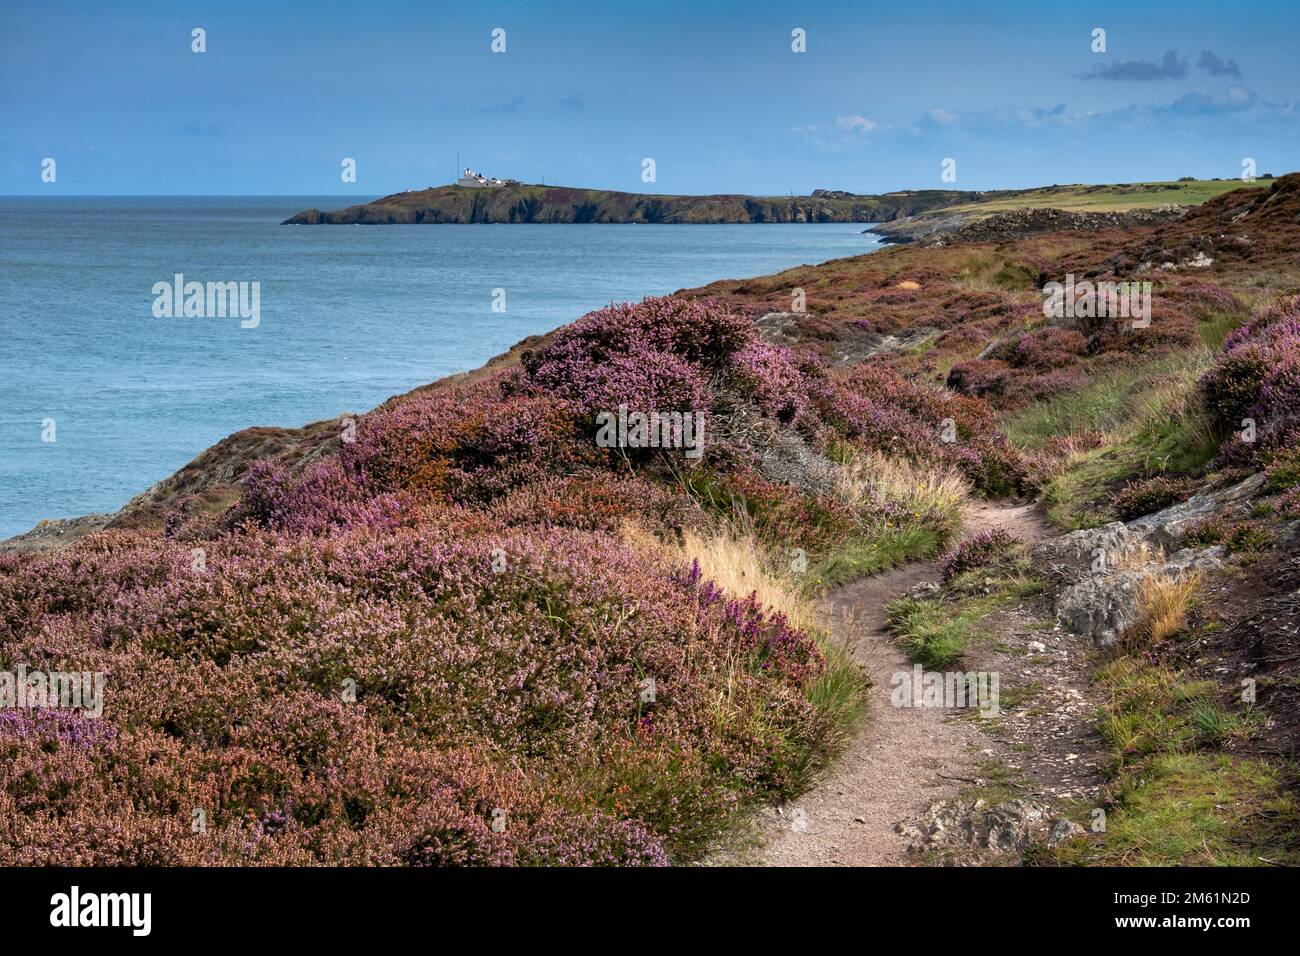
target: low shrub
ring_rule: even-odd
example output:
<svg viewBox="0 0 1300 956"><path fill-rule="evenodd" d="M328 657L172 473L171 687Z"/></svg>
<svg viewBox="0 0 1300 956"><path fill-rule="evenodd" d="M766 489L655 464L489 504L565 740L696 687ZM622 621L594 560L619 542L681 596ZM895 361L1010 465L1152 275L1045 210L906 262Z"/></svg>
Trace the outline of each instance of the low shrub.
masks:
<svg viewBox="0 0 1300 956"><path fill-rule="evenodd" d="M1285 492L1300 486L1300 446L1280 450L1269 457L1265 472L1266 479L1265 488L1268 493Z"/></svg>
<svg viewBox="0 0 1300 956"><path fill-rule="evenodd" d="M945 581L974 568L985 567L995 563L1009 554L1020 544L1018 540L1003 528L992 528L977 533L963 540L941 560L942 575Z"/></svg>
<svg viewBox="0 0 1300 956"><path fill-rule="evenodd" d="M1281 519L1289 521L1300 519L1300 487L1288 491L1279 498L1276 505L1276 513Z"/></svg>
<svg viewBox="0 0 1300 956"><path fill-rule="evenodd" d="M1222 519L1214 518L1208 518L1194 524L1187 528L1179 538L1179 548L1206 548L1222 543L1228 533L1228 529Z"/></svg>
<svg viewBox="0 0 1300 956"><path fill-rule="evenodd" d="M1229 554L1253 555L1265 550L1272 545L1272 536L1267 529L1257 524L1249 522L1242 522L1233 525L1226 533L1224 539L1225 551Z"/></svg>
<svg viewBox="0 0 1300 956"><path fill-rule="evenodd" d="M1130 482L1112 497L1111 505L1119 520L1127 521L1157 512L1171 505L1185 500L1195 492L1197 485L1192 479L1178 477L1159 476Z"/></svg>
<svg viewBox="0 0 1300 956"><path fill-rule="evenodd" d="M1222 436L1233 436L1225 445L1221 457L1226 461L1249 460L1264 452L1292 445L1300 433L1300 296L1283 297L1226 337L1223 350L1200 383L1208 405ZM1252 421L1256 433L1252 440L1245 440L1237 433Z"/></svg>

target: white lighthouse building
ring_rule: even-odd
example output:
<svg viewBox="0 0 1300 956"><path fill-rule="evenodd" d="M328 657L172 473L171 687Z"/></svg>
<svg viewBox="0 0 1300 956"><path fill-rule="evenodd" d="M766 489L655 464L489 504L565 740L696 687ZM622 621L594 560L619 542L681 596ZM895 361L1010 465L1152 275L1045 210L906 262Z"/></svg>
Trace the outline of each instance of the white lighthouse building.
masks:
<svg viewBox="0 0 1300 956"><path fill-rule="evenodd" d="M486 188L499 187L519 184L518 180L488 177L466 166L456 184L463 187L476 188Z"/></svg>

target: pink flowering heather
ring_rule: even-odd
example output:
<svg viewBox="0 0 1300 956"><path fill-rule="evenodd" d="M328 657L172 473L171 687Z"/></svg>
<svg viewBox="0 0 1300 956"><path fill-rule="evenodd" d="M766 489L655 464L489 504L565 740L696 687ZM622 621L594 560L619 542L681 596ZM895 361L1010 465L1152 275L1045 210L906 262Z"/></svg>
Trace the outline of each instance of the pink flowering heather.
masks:
<svg viewBox="0 0 1300 956"><path fill-rule="evenodd" d="M948 580L964 572L975 568L988 566L1012 551L1018 543L1017 539L1004 529L995 527L977 533L960 541L956 547L941 559L941 569L944 580Z"/></svg>
<svg viewBox="0 0 1300 956"><path fill-rule="evenodd" d="M805 748L830 726L800 691L822 666L812 639L750 601L724 600L628 551L617 538L580 531L474 533L452 513L414 528L363 526L322 538L243 531L206 542L206 568L194 570L191 549L156 534L105 533L51 556L0 556L0 641L7 663L106 671L105 715L98 721L62 714L5 714L0 721L0 863L664 863L669 853L698 845L699 835L738 803L787 792L807 758ZM633 764L662 767L664 775L649 792L607 775ZM674 767L689 775L675 811L659 805L655 792L674 788ZM192 808L205 811L209 832L198 837L189 830ZM642 703L639 683L647 674L656 680L656 700ZM503 833L490 827L497 807L510 819Z"/></svg>
<svg viewBox="0 0 1300 956"><path fill-rule="evenodd" d="M1249 460L1261 450L1278 448L1294 442L1300 435L1300 296L1284 298L1229 335L1214 365L1201 379L1201 388L1208 410L1224 433L1238 433L1247 417L1256 421L1256 442L1245 442L1236 434L1224 446L1220 458L1225 461Z"/></svg>
<svg viewBox="0 0 1300 956"><path fill-rule="evenodd" d="M765 414L784 424L795 422L802 414L808 402L807 387L804 376L790 351L755 340L731 356L729 373L733 387L756 403Z"/></svg>
<svg viewBox="0 0 1300 956"><path fill-rule="evenodd" d="M809 693L828 666L814 639L750 597L727 596L695 570L668 567L629 548L617 532L629 518L666 537L742 508L759 538L828 553L872 520L903 520L881 503L854 509L830 495L774 481L760 473L750 435L791 427L819 451L838 443L957 465L985 488L1016 483L1018 461L997 435L992 412L975 399L947 394L877 366L843 373L759 340L753 324L716 303L664 298L599 310L561 331L514 369L490 373L468 385L414 391L358 418L354 432L293 473L266 462L250 467L241 500L219 518L179 503L161 531L103 531L54 554L0 554L0 663L105 673L103 719L29 712L0 718L0 864L654 865L698 855L737 807L790 798L839 737L838 716ZM742 415L746 427L714 435L691 468L595 446L594 414L619 407L704 412L721 423ZM953 418L959 441L940 442L939 425Z"/></svg>

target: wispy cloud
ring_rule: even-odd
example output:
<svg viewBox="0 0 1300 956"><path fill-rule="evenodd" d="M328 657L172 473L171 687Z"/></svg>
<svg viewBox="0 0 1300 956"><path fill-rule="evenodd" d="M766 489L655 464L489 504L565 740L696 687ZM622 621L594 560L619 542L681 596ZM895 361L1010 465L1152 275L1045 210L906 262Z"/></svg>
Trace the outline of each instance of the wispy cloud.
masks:
<svg viewBox="0 0 1300 956"><path fill-rule="evenodd" d="M860 115L842 115L836 117L835 124L838 129L849 131L855 131L865 135L878 127L877 123Z"/></svg>
<svg viewBox="0 0 1300 956"><path fill-rule="evenodd" d="M932 130L956 128L971 129L1000 129L1015 126L1033 127L1067 118L1066 104L1060 103L1050 108L1009 108L981 111L955 111L944 108L932 108L923 113L913 130Z"/></svg>
<svg viewBox="0 0 1300 956"><path fill-rule="evenodd" d="M1167 106L1158 107L1156 111L1188 116L1209 115L1238 112L1252 108L1259 100L1257 94L1235 83L1224 92L1207 94L1194 92L1186 94Z"/></svg>
<svg viewBox="0 0 1300 956"><path fill-rule="evenodd" d="M562 98L558 102L560 107L564 109L575 111L582 111L585 107L585 103L584 94L580 91L574 91L567 96Z"/></svg>
<svg viewBox="0 0 1300 956"><path fill-rule="evenodd" d="M1235 60L1231 59L1224 60L1210 50L1203 50L1200 55L1198 67L1206 70L1212 75L1226 75L1240 78L1242 74Z"/></svg>
<svg viewBox="0 0 1300 956"><path fill-rule="evenodd" d="M1169 50L1165 54L1161 62L1157 63L1145 60L1123 61L1112 64L1098 64L1089 72L1077 75L1079 79L1090 80L1136 81L1145 82L1186 77L1188 66L1187 61L1179 57L1175 50Z"/></svg>
<svg viewBox="0 0 1300 956"><path fill-rule="evenodd" d="M1052 126L1103 126L1117 122L1127 124L1153 122L1177 117L1187 119L1249 113L1254 120L1288 121L1295 115L1295 103L1271 103L1240 84L1234 84L1225 90L1210 93L1192 92L1165 103L1135 104L1115 110L1069 112L1063 102L1051 108L1011 108L983 111L953 111L945 109L928 109L907 131L913 134L959 131L977 134Z"/></svg>

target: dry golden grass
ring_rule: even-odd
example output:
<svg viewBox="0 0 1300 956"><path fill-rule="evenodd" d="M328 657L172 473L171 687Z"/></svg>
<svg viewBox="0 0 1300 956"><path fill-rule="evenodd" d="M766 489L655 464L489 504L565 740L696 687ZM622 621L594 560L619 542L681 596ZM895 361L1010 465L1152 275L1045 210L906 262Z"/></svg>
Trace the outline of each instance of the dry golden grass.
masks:
<svg viewBox="0 0 1300 956"><path fill-rule="evenodd" d="M836 476L837 492L847 502L854 505L879 500L901 507L919 519L932 518L940 525L955 529L960 521L960 511L969 494L969 485L955 468L917 465L900 458L888 458L877 452L857 455L841 465Z"/></svg>
<svg viewBox="0 0 1300 956"><path fill-rule="evenodd" d="M1117 552L1108 556L1108 560L1114 569L1122 571L1139 571L1164 564L1167 558L1163 548L1141 541L1125 550Z"/></svg>
<svg viewBox="0 0 1300 956"><path fill-rule="evenodd" d="M784 614L793 626L806 630L815 630L816 618L813 602L802 591L793 574L783 574L771 567L762 548L753 536L725 528L708 534L687 530L678 542L663 542L636 524L626 523L622 530L623 537L634 549L680 566L689 566L693 560L698 561L703 577L712 581L733 598L743 599L753 593L761 605Z"/></svg>
<svg viewBox="0 0 1300 956"><path fill-rule="evenodd" d="M1137 642L1149 646L1165 641L1184 630L1199 594L1202 580L1199 572L1173 576L1149 575L1142 580L1138 597L1138 621L1126 637L1130 643Z"/></svg>

